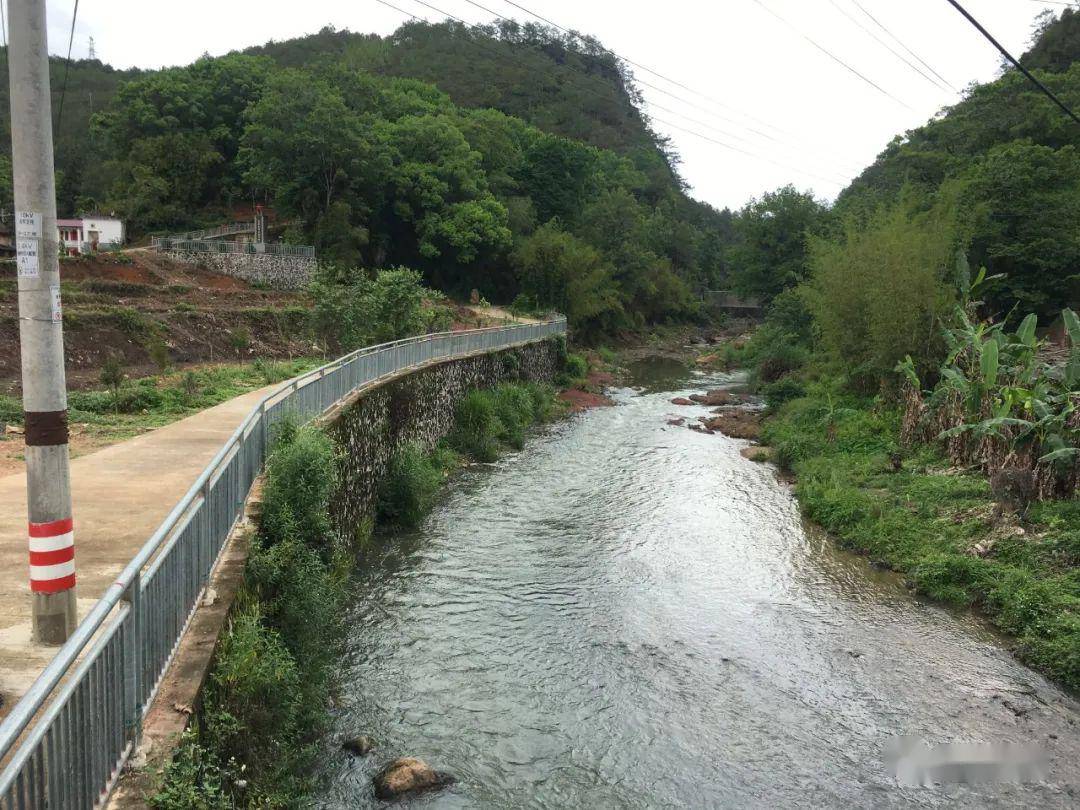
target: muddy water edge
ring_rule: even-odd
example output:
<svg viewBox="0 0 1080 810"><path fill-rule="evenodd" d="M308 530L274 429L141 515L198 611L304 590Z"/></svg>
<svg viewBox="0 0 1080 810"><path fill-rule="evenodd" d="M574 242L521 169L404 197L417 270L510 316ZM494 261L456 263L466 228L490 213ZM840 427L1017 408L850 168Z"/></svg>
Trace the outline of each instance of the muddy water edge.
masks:
<svg viewBox="0 0 1080 810"><path fill-rule="evenodd" d="M406 806L447 808L862 807L1075 807L1080 799L1080 704L1019 662L980 620L914 599L895 575L879 572L802 523L790 489L768 467L742 458L743 442L667 424L673 416L697 417L708 408L677 408L672 397L739 384L735 375L697 374L672 361L642 361L632 367L633 386L611 392L618 406L587 411L534 434L523 451L458 475L418 532L376 534L356 577L341 688L318 807L377 807L370 777L397 756L418 756L458 779L451 788L407 799ZM1048 753L1049 778L1034 784L900 787L883 762L883 747L899 734L930 741L1035 742ZM339 750L334 740L369 735L378 747L364 758Z"/></svg>

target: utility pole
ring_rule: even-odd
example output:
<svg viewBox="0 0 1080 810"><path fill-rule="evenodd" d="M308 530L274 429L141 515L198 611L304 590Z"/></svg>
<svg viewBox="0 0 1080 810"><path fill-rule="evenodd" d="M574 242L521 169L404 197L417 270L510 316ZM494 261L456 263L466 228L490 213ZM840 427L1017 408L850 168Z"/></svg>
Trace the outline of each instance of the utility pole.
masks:
<svg viewBox="0 0 1080 810"><path fill-rule="evenodd" d="M10 98L23 402L25 422L29 551L33 641L59 645L73 632L77 621L66 394L61 311L48 52L47 47L45 0L8 0Z"/></svg>

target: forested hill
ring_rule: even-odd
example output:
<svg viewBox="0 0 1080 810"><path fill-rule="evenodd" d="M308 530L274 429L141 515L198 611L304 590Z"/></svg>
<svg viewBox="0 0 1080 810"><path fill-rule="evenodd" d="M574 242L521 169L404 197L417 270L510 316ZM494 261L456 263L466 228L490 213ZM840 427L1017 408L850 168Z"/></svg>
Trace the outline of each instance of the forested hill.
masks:
<svg viewBox="0 0 1080 810"><path fill-rule="evenodd" d="M322 260L342 268L412 267L448 293L475 290L492 299L567 312L579 335L610 334L697 314L696 290L721 283L732 215L689 199L674 167L674 158L646 124L629 71L597 43L536 26L471 29L455 24L409 23L387 38L332 31L198 61L189 66L122 75L94 61L72 64L57 149L58 205L62 215L101 207L124 215L133 234L184 229L238 215L257 203L268 204L289 226L286 239L316 245ZM63 86L64 66L54 63L54 90Z"/></svg>
<svg viewBox="0 0 1080 810"><path fill-rule="evenodd" d="M841 194L835 207L836 214L864 216L904 195L912 199L954 194L962 231L970 238L969 259L973 266L986 266L992 274L1005 274L995 296L1005 305L1020 304L1020 312L1032 310L1047 313L1076 301L1080 261L1080 127L1015 69L1006 70L996 81L971 87L964 99L926 124L894 139L872 165ZM1080 109L1080 13L1066 8L1057 19L1049 14L1021 62L1072 109Z"/></svg>
<svg viewBox="0 0 1080 810"><path fill-rule="evenodd" d="M638 109L639 96L624 65L593 39L570 37L548 27L508 22L477 28L449 21L438 25L408 22L387 38L325 28L317 34L248 49L245 53L269 56L285 67L309 67L329 58L382 75L415 78L436 85L461 107L496 109L529 122L543 130L626 154L640 150L644 159L655 160L657 148L667 146L648 129Z"/></svg>

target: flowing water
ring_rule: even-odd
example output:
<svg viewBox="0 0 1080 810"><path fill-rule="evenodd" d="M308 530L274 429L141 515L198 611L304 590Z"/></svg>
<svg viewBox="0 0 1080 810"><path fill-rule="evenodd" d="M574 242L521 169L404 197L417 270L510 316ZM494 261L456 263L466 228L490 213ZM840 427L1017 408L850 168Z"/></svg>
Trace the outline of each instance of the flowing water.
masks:
<svg viewBox="0 0 1080 810"><path fill-rule="evenodd" d="M741 458L742 442L667 425L671 414L695 416L707 411L670 405L670 397L733 382L721 376L692 378L680 368L653 362L636 369L642 388L615 392L617 407L594 410L549 427L494 466L474 466L457 478L419 532L376 538L356 587L335 739L364 734L378 741L374 754L356 759L331 745L321 807L377 807L369 781L378 767L396 756L416 755L459 779L447 790L411 798L406 806L443 808L980 807L1076 807L1080 757L1079 704L1013 659L999 640L977 620L913 599L900 580L834 548L829 539L803 525L791 492L768 467ZM934 743L958 740L1035 742L1048 753L1049 778L1038 783L901 787L883 762L882 749L896 735L916 735Z"/></svg>

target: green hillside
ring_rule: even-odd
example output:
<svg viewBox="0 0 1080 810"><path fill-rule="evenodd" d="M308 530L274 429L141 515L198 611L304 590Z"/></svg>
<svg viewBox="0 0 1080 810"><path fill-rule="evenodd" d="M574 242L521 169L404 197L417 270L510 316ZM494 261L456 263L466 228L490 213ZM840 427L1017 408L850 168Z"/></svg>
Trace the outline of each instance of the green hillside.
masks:
<svg viewBox="0 0 1080 810"><path fill-rule="evenodd" d="M1080 262L1080 128L1017 70L1009 69L998 80L971 88L964 99L925 125L897 137L840 196L834 211L840 215L865 213L896 200L902 192L934 198L944 191L958 193L961 231L969 241L968 256L973 267L986 266L990 274L1006 274L993 290L993 299L1006 309L1017 302L1021 311L1035 310L1046 315L1077 300ZM1068 8L1057 18L1046 18L1030 50L1020 59L1048 87L1074 110L1080 107L1080 14Z"/></svg>
<svg viewBox="0 0 1080 810"><path fill-rule="evenodd" d="M653 134L639 110L640 101L626 68L597 44L536 26L471 29L455 24L409 23L387 38L325 29L317 34L169 69L123 74L92 61L73 64L57 155L62 214L95 207L116 210L128 220L130 234L175 230L222 220L257 203L269 204L291 225L286 238L316 245L323 259L347 267L413 266L441 288L458 293L476 289L489 298L566 311L582 336L614 333L696 315L695 290L721 283L731 215L687 198L665 141ZM63 65L54 64L58 88Z"/></svg>

